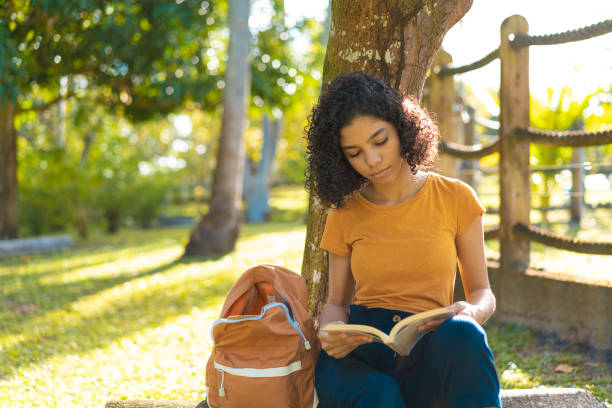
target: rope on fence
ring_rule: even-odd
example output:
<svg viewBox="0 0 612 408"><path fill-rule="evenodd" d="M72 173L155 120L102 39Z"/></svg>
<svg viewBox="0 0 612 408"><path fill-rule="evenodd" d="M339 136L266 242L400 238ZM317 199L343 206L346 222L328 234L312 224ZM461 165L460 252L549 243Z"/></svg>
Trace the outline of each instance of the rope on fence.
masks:
<svg viewBox="0 0 612 408"><path fill-rule="evenodd" d="M582 163L572 163L557 165L548 165L530 166L530 171L533 172L557 173L564 170L570 170L579 169L584 170L584 172L588 174L603 173L612 173L612 163L599 163L586 162ZM476 167L478 168L462 169L458 169L461 175L478 173L487 174L495 174L499 173L499 167Z"/></svg>
<svg viewBox="0 0 612 408"><path fill-rule="evenodd" d="M499 238L500 227L494 227L492 228L485 229L484 234L484 239L487 240L491 240Z"/></svg>
<svg viewBox="0 0 612 408"><path fill-rule="evenodd" d="M580 253L603 255L612 255L612 242L603 242L580 240L576 238L555 234L530 224L516 223L513 227L514 232L529 238L532 241L538 242L548 246Z"/></svg>
<svg viewBox="0 0 612 408"><path fill-rule="evenodd" d="M557 165L540 165L531 167L531 171L554 171L565 170L582 169L586 171L597 170L605 170L612 169L612 162L593 163L593 162L586 161L584 162L579 162L569 163Z"/></svg>
<svg viewBox="0 0 612 408"><path fill-rule="evenodd" d="M482 67L486 65L499 57L499 47L491 52L481 59L472 63L463 66L455 67L443 66L438 68L436 73L441 76L446 76L458 74L468 72Z"/></svg>
<svg viewBox="0 0 612 408"><path fill-rule="evenodd" d="M530 127L526 129L515 129L514 133L517 138L538 144L557 146L568 146L579 147L600 145L612 143L612 129L596 132L572 131L561 131L541 130Z"/></svg>
<svg viewBox="0 0 612 408"><path fill-rule="evenodd" d="M474 159L483 157L495 153L499 151L499 139L497 136L493 141L483 146L475 145L477 146L467 146L454 143L441 141L439 146L441 151L454 157L465 159Z"/></svg>
<svg viewBox="0 0 612 408"><path fill-rule="evenodd" d="M476 115L475 120L475 121L478 125L482 126L487 130L495 132L498 132L500 128L500 124L499 121L497 121L477 116Z"/></svg>
<svg viewBox="0 0 612 408"><path fill-rule="evenodd" d="M570 210L572 205L568 204L563 205L543 207L532 207L531 210L542 211ZM596 204L587 203L583 204L585 208L590 210L605 209L612 209L612 203L602 203ZM488 207L485 209L487 214L499 214L499 208L492 207ZM486 194L479 194L479 196L483 196ZM486 236L486 230L485 232L485 238Z"/></svg>
<svg viewBox="0 0 612 408"><path fill-rule="evenodd" d="M585 206L590 209L612 209L612 203L604 203L594 204L586 203Z"/></svg>
<svg viewBox="0 0 612 408"><path fill-rule="evenodd" d="M559 44L584 40L612 32L612 19L609 19L602 22L585 27L560 33L544 35L532 36L524 34L517 34L511 42L513 46L547 45Z"/></svg>

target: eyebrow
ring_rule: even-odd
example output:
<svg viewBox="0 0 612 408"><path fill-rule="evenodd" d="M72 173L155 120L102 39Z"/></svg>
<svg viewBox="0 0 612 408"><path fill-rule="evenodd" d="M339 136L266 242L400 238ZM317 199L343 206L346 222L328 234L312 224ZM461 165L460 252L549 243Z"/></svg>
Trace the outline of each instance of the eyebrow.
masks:
<svg viewBox="0 0 612 408"><path fill-rule="evenodd" d="M373 133L368 139L368 142L377 136L386 129L386 127L382 127ZM341 149L344 150L352 148L358 148L359 146L350 145L348 146L342 146Z"/></svg>

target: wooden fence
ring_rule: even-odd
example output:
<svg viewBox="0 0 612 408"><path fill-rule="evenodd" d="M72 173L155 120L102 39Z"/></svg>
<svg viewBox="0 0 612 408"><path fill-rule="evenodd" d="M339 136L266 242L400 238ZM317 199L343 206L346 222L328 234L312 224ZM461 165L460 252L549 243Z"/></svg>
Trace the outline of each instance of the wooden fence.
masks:
<svg viewBox="0 0 612 408"><path fill-rule="evenodd" d="M529 217L531 206L529 146L533 143L546 145L579 147L600 145L612 143L612 130L598 132L539 130L530 127L529 116L529 46L555 44L582 40L612 32L612 19L580 29L552 35L532 36L528 35L528 24L524 17L516 15L508 18L501 25L500 46L483 58L473 63L460 67L452 67L448 64L453 60L448 53L443 53L437 58L430 82L428 100L430 109L438 113L440 129L443 136L452 134L453 125L453 104L457 103L454 95L452 75L479 68L496 59L500 59L501 65L500 102L500 116L498 134L488 145L470 145L470 133L466 134L466 145L459 144L452 140L442 140L440 149L447 157L441 160L439 167L448 174L456 174L456 161L449 158L476 159L499 152L500 206L500 227L486 231L485 238L490 239L498 238L500 242L500 269L524 273L530 264L530 242L535 241L554 247L581 253L612 255L612 242L600 242L579 240L575 238L551 233L531 224Z"/></svg>

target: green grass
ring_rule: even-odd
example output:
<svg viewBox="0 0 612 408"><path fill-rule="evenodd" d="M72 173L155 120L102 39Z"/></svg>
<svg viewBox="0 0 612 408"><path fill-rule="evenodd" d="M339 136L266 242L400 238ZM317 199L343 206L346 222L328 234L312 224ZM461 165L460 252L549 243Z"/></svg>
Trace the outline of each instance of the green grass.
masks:
<svg viewBox="0 0 612 408"><path fill-rule="evenodd" d="M530 264L532 268L547 271L549 275L553 275L561 279L607 286L612 286L612 272L609 267L612 261L610 256L582 254L553 248L537 243L531 243ZM603 242L612 242L612 211L608 209L598 209L585 211L579 227L570 223L568 210L557 210L549 212L549 223L541 227L557 234L574 237L579 239ZM486 242L487 256L493 258L499 259L499 240L491 240ZM485 214L485 225L490 228L499 224L499 217L495 214ZM538 211L532 210L531 217L532 222L537 222L540 215Z"/></svg>
<svg viewBox="0 0 612 408"><path fill-rule="evenodd" d="M204 399L204 368L211 347L208 329L218 314L226 293L240 273L249 267L261 263L279 264L299 272L304 245L305 229L303 218L306 196L301 188L282 188L273 191L271 221L260 225L246 224L242 229L236 250L225 256L206 259L181 260L181 254L189 236L190 228L127 229L114 236L97 233L87 243L79 242L73 249L53 254L0 258L0 405L4 408L31 406L59 407L80 406L101 406L109 399ZM588 389L601 399L612 401L612 376L606 359L576 345L559 343L538 335L523 326L487 324L487 329L503 388L543 386L578 386ZM567 374L554 371L560 362L573 366L573 373Z"/></svg>
<svg viewBox="0 0 612 408"><path fill-rule="evenodd" d="M609 405L612 401L612 374L608 356L603 352L596 352L583 345L560 341L552 336L545 336L534 332L525 326L514 324L501 324L487 323L486 328L489 342L494 354L496 366L501 384L503 389L520 388L528 388L544 386L549 387L577 387L586 389ZM557 369L561 363L571 367L571 373L565 373Z"/></svg>
<svg viewBox="0 0 612 408"><path fill-rule="evenodd" d="M40 404L47 406L100 406L108 399L134 398L169 399L203 399L204 366L210 347L208 328L217 315L226 293L242 271L258 263L276 263L299 272L305 228L297 222L273 225L245 226L236 251L226 256L205 260L179 260L190 231L185 228L171 228L152 230L125 230L107 242L102 236L94 237L92 242L61 254L5 259L1 262L2 299L0 303L0 399L2 407L19 407Z"/></svg>

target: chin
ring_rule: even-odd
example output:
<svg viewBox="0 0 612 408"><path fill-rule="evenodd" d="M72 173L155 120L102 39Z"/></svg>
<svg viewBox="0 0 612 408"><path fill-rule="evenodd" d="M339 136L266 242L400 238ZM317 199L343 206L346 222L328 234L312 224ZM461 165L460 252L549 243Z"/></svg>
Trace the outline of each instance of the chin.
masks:
<svg viewBox="0 0 612 408"><path fill-rule="evenodd" d="M393 182L393 180L380 180L372 179L374 180L370 180L371 185L372 184L381 185L392 184Z"/></svg>

